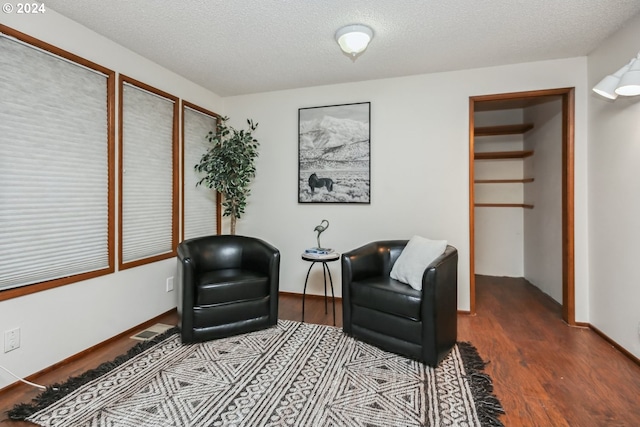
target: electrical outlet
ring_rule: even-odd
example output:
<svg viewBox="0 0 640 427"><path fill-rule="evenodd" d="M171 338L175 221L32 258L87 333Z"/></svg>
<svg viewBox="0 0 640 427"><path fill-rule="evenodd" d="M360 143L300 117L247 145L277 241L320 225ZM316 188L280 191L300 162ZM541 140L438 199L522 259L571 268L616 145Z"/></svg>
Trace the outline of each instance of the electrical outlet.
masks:
<svg viewBox="0 0 640 427"><path fill-rule="evenodd" d="M170 292L174 290L174 277L172 276L166 279L166 292Z"/></svg>
<svg viewBox="0 0 640 427"><path fill-rule="evenodd" d="M20 347L20 328L13 328L15 329L4 331L4 352L6 353L10 351L14 350Z"/></svg>

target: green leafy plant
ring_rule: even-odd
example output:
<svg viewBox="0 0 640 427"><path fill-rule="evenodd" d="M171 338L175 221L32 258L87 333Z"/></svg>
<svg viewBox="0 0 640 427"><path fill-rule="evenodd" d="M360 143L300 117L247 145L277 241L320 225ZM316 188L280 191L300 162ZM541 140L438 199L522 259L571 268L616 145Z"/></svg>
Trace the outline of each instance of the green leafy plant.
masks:
<svg viewBox="0 0 640 427"><path fill-rule="evenodd" d="M236 225L236 220L241 218L245 211L246 202L250 192L249 186L256 172L255 161L258 155L258 143L253 134L259 124L247 119L248 130L238 130L226 124L228 117L222 117L217 122L217 132L209 132L207 139L212 145L202 157L199 163L195 166L195 170L204 175L196 185L204 185L221 193L224 199L222 205L224 209L223 216L231 216L230 233L235 235Z"/></svg>

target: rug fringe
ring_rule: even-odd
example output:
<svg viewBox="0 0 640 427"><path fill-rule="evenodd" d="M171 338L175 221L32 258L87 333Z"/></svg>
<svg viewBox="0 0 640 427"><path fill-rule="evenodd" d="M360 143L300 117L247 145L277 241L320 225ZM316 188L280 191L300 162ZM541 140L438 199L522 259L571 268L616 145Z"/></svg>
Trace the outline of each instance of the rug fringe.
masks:
<svg viewBox="0 0 640 427"><path fill-rule="evenodd" d="M458 347L467 375L470 387L476 406L477 413L482 426L493 427L504 427L504 424L498 419L499 415L506 414L497 397L493 393L493 384L491 378L486 374L482 372L488 363L483 361L475 347L470 342L458 342Z"/></svg>
<svg viewBox="0 0 640 427"><path fill-rule="evenodd" d="M88 371L76 377L71 377L62 384L57 383L47 386L46 390L41 393L33 399L31 403L23 403L15 405L11 410L7 411L8 418L12 420L24 420L30 416L69 394L81 386L109 372L128 360L179 332L178 327L174 327L146 341L140 342L133 347L126 353L117 357L111 361L103 363L96 368Z"/></svg>

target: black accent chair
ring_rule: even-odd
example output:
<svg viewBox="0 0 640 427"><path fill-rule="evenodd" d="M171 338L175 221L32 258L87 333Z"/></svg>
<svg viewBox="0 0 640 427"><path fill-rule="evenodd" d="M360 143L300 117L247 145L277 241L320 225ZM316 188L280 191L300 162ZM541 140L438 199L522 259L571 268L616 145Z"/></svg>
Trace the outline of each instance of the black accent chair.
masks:
<svg viewBox="0 0 640 427"><path fill-rule="evenodd" d="M450 352L457 340L457 268L458 256L456 248L447 245L445 252L427 267L422 278L423 290L419 291L390 277L391 269L409 240L390 240L373 242L343 254L341 259L342 271L343 331L349 335L385 350L412 358L434 367Z"/></svg>
<svg viewBox="0 0 640 427"><path fill-rule="evenodd" d="M186 240L179 244L177 252L178 260L178 300L179 326L183 343L198 342L230 336L266 328L277 323L278 307L280 251L266 242L256 238L234 235L218 235L202 237Z"/></svg>

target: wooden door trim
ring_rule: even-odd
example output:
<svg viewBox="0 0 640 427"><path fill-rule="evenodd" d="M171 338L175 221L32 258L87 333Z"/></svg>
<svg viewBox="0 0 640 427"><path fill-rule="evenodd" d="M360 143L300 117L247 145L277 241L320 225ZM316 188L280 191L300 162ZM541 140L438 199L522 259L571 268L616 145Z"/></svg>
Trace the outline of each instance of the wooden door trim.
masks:
<svg viewBox="0 0 640 427"><path fill-rule="evenodd" d="M470 97L469 100L469 218L470 220L469 225L470 241L469 239L470 251L469 267L470 271L470 314L475 315L476 311L475 282L475 197L474 193L475 189L474 181L475 173L474 164L475 142L475 120L474 116L476 97Z"/></svg>
<svg viewBox="0 0 640 427"><path fill-rule="evenodd" d="M527 101L539 97L560 96L562 101L562 231L562 256L563 272L562 287L563 293L562 312L563 320L570 325L576 325L575 316L575 271L574 196L574 172L575 100L575 88L559 88L554 89L476 96L469 97L469 208L470 256L469 260L470 270L470 313L475 315L476 309L475 280L475 235L474 188L474 118L475 104L479 102L517 100Z"/></svg>
<svg viewBox="0 0 640 427"><path fill-rule="evenodd" d="M574 147L574 134L575 88L570 88L562 95L563 122L562 131L562 205L563 269L563 318L569 325L576 326L575 315L575 248L574 197L574 160L575 156Z"/></svg>

